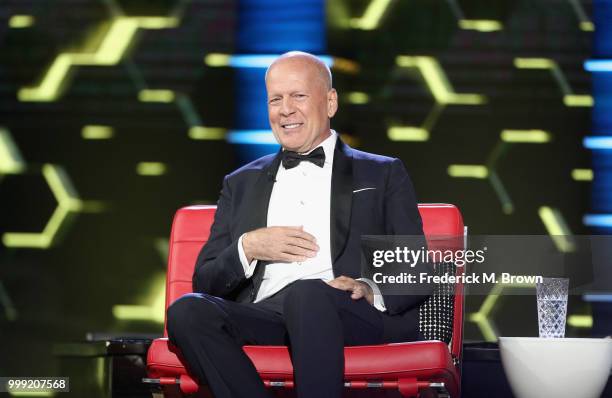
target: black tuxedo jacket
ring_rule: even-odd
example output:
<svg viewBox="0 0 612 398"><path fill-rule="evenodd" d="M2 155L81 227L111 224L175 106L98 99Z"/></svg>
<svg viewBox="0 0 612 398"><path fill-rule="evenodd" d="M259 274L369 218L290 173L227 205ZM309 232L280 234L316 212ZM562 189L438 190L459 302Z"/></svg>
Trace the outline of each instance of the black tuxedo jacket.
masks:
<svg viewBox="0 0 612 398"><path fill-rule="evenodd" d="M332 172L331 203L331 249L334 276L361 277L361 235L422 235L422 225L412 183L401 161L352 149L338 138L335 149ZM238 254L237 241L243 233L266 226L268 205L280 160L279 152L253 161L225 177L209 240L202 249L198 257L193 278L194 291L242 302L252 302L255 298L263 277L263 267L260 261L252 278L246 278ZM418 338L418 306L428 295L420 290L420 294L402 295L383 295L387 311L384 315L386 341L399 341Z"/></svg>

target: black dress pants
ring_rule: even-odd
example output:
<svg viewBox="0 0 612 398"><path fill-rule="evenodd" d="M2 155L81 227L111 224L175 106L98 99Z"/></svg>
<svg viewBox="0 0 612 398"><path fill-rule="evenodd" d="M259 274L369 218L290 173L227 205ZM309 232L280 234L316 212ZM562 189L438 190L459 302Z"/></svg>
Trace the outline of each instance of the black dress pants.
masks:
<svg viewBox="0 0 612 398"><path fill-rule="evenodd" d="M293 365L297 396L301 398L341 398L343 387L344 355L343 346L377 344L383 343L383 327L382 314L364 299L352 300L351 293L334 288L320 280L301 280L291 284L273 296L258 303L239 303L204 294L187 294L168 307L167 326L170 341L180 349L191 373L202 383L207 383L216 398L256 398L271 397L251 362L242 349L242 345L289 345Z"/></svg>

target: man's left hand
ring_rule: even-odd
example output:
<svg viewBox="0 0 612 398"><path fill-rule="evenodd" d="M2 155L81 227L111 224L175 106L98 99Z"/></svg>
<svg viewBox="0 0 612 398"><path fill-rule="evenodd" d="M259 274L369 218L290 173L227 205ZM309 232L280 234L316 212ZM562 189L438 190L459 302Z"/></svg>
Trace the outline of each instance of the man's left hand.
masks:
<svg viewBox="0 0 612 398"><path fill-rule="evenodd" d="M335 288L346 291L351 291L352 293L351 298L355 300L365 298L372 306L374 301L374 295L371 287L367 283L355 280L355 279L345 276L340 276L326 283Z"/></svg>

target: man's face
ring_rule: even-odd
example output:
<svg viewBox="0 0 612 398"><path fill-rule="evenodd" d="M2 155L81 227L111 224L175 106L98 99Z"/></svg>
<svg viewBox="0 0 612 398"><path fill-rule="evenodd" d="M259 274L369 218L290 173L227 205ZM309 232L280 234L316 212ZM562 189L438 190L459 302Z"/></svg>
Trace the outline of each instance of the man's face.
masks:
<svg viewBox="0 0 612 398"><path fill-rule="evenodd" d="M283 148L301 153L309 151L317 146L328 137L330 133L329 120L335 113L337 109L337 95L334 89L328 90L316 66L310 61L297 57L280 60L274 64L268 72L266 83L268 98L268 111L270 125L277 140Z"/></svg>

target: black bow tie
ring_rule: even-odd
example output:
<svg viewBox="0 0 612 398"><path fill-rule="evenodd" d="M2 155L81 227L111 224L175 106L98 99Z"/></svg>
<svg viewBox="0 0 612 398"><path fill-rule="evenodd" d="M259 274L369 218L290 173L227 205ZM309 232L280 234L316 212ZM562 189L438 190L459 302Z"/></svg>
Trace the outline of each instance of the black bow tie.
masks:
<svg viewBox="0 0 612 398"><path fill-rule="evenodd" d="M288 151L286 150L282 152L282 164L285 169L290 169L295 167L302 161L308 161L320 167L323 167L325 160L325 153L322 147L318 147L308 154L304 155L299 154L293 151Z"/></svg>

